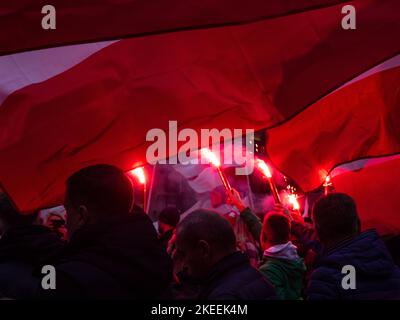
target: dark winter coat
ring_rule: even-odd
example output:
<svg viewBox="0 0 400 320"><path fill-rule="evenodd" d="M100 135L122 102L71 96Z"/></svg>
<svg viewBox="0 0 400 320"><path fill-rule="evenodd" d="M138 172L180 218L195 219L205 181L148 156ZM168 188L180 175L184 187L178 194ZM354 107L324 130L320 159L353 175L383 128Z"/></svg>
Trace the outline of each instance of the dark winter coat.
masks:
<svg viewBox="0 0 400 320"><path fill-rule="evenodd" d="M243 254L239 252L236 252L224 258L215 265L203 283L202 289L198 299L217 300L258 300L275 299L276 297L275 291L273 287L259 272L259 271L250 266L248 258Z"/></svg>
<svg viewBox="0 0 400 320"><path fill-rule="evenodd" d="M42 291L43 298L68 299L147 299L156 298L164 294L172 279L172 264L167 254L162 248L150 218L142 212L137 211L123 218L119 218L106 224L98 225L90 225L82 228L75 233L62 257L55 263L57 274L57 289Z"/></svg>
<svg viewBox="0 0 400 320"><path fill-rule="evenodd" d="M346 240L334 248L327 251L321 255L316 264L314 271L312 272L306 293L310 300L329 299L395 299L400 299L400 268L395 265L385 245L374 230L368 230L353 238ZM342 285L342 280L348 273L342 273L342 268L347 265L353 266L355 269L356 289L349 289L345 290Z"/></svg>
<svg viewBox="0 0 400 320"><path fill-rule="evenodd" d="M31 299L36 297L37 289L40 284L40 279L33 276L33 270L37 268L41 270L41 268L46 260L60 252L64 246L64 242L53 232L47 227L35 225L12 227L6 231L0 240L0 296L13 299Z"/></svg>

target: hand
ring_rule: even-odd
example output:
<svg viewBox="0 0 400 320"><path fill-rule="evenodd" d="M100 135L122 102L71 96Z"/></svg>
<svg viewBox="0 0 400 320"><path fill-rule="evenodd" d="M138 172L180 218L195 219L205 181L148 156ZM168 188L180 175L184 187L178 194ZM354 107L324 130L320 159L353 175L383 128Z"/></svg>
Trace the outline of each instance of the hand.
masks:
<svg viewBox="0 0 400 320"><path fill-rule="evenodd" d="M167 252L171 257L172 259L175 256L176 252L176 245L175 247L176 239L176 235L174 232L171 238L168 242L167 247Z"/></svg>
<svg viewBox="0 0 400 320"><path fill-rule="evenodd" d="M246 206L240 196L240 195L237 190L236 190L232 188L229 192L228 190L228 203L232 204L233 205L241 212L246 208Z"/></svg>
<svg viewBox="0 0 400 320"><path fill-rule="evenodd" d="M289 217L290 221L291 220L293 219L291 215L289 210L284 206L281 204L275 204L272 210L273 213L283 214Z"/></svg>
<svg viewBox="0 0 400 320"><path fill-rule="evenodd" d="M302 216L298 210L291 210L291 214L292 220L296 222L304 225L305 224L304 220Z"/></svg>

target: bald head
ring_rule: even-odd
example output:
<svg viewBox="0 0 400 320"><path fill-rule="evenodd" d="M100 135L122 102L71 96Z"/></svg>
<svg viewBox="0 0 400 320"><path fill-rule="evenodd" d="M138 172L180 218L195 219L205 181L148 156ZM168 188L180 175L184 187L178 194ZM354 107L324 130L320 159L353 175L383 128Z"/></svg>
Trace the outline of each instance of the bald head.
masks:
<svg viewBox="0 0 400 320"><path fill-rule="evenodd" d="M176 230L176 241L177 253L180 257L189 274L195 277L201 277L207 274L214 264L220 260L236 251L236 240L234 232L229 222L217 213L209 210L196 210L179 223Z"/></svg>
<svg viewBox="0 0 400 320"><path fill-rule="evenodd" d="M226 251L231 252L235 249L236 241L233 229L227 220L222 217L217 213L210 210L196 210L189 215L178 225L177 232L177 236L183 238L187 244L193 246L200 240L204 240L217 251Z"/></svg>

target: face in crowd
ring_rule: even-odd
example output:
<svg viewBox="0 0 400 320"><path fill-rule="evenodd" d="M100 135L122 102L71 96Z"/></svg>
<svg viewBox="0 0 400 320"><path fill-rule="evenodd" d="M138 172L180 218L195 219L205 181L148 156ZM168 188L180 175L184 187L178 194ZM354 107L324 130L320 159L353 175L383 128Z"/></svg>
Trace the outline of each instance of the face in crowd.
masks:
<svg viewBox="0 0 400 320"><path fill-rule="evenodd" d="M206 277L214 265L220 260L236 251L235 247L236 241L233 230L228 221L215 212L207 210L196 210L186 217L178 226L176 232L176 256L181 262L188 275L195 279L200 279Z"/></svg>

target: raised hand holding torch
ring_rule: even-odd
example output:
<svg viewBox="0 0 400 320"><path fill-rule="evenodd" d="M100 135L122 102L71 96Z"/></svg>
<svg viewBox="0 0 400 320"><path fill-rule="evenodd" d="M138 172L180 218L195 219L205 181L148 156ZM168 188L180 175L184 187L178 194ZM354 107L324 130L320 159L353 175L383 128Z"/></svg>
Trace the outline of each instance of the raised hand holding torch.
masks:
<svg viewBox="0 0 400 320"><path fill-rule="evenodd" d="M267 179L273 196L275 203L276 204L280 204L281 202L278 191L275 184L273 179L272 174L268 166L263 160L259 159L258 158L256 164L259 169Z"/></svg>
<svg viewBox="0 0 400 320"><path fill-rule="evenodd" d="M202 148L201 151L202 156L204 156L216 169L222 182L224 187L228 193L228 194L232 192L232 188L225 174L222 170L220 161L217 157L211 150L207 148Z"/></svg>

